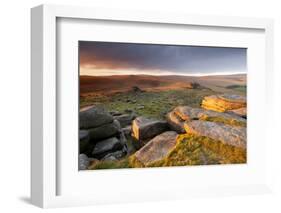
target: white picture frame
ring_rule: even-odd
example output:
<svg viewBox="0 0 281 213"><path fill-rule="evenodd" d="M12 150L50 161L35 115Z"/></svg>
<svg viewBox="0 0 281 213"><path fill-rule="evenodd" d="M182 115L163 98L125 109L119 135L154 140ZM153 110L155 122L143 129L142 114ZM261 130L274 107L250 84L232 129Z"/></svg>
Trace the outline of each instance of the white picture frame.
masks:
<svg viewBox="0 0 281 213"><path fill-rule="evenodd" d="M60 177L64 164L59 162L61 152L59 152L57 123L58 119L58 89L61 83L57 77L58 63L58 48L59 20L89 20L111 21L121 23L136 23L160 25L169 28L176 26L189 26L224 29L229 32L236 30L252 30L262 32L262 36L257 40L262 47L259 57L262 67L257 71L259 78L248 78L250 96L257 91L264 95L264 105L256 108L254 98L249 107L253 120L248 125L254 124L263 119L266 126L262 142L262 147L268 146L272 123L267 113L271 113L273 100L270 92L273 88L273 21L269 19L246 18L236 17L222 17L197 15L156 13L141 11L128 11L67 6L42 5L31 9L31 23L32 27L31 34L32 73L31 80L32 84L31 93L32 100L31 107L32 116L31 121L32 138L31 149L31 197L32 203L43 208L69 206L124 202L136 202L148 200L161 200L205 196L263 193L270 191L270 184L268 180L270 174L268 162L262 150L257 150L252 156L262 152L261 160L263 165L259 166L253 163L254 167L252 179L254 179L252 185L247 177L248 173L238 174L237 178L246 178L232 183L229 176L229 181L202 185L199 181L184 185L180 189L177 185L167 184L162 181L155 185L149 186L151 191L145 193L141 188L146 189L145 185L140 185L135 192L131 189L118 189L119 191L112 193L100 193L86 194L87 187L77 193L60 193L60 186L65 179ZM224 172L238 172L243 170L247 171L251 165L251 161L248 165L240 167L224 166L224 169L217 169L217 167L197 168L188 171L184 167L171 170L149 169L124 170L120 173L110 171L100 174L91 174L85 171L81 180L90 181L85 176L93 175L100 176L98 181L108 180L110 175L123 180L129 176L137 179L140 176L152 177L156 175L166 178L189 177L192 181L196 176L206 177L207 173ZM69 177L67 188L73 186L69 191L79 191L74 177ZM255 115L260 112L264 113L264 117L254 119ZM255 83L263 83L264 87L255 88ZM262 126L255 126L254 130L259 130ZM263 109L266 104L267 112ZM255 57L252 55L250 59ZM179 178L179 182L183 179Z"/></svg>

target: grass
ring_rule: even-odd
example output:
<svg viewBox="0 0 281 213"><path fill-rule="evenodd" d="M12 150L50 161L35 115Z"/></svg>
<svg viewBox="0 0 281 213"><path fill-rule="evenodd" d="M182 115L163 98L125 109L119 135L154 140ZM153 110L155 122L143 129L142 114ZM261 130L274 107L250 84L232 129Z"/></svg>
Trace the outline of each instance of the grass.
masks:
<svg viewBox="0 0 281 213"><path fill-rule="evenodd" d="M214 140L207 137L201 136L196 136L189 134L182 134L178 136L176 145L164 159L148 164L146 167L156 167L177 166L186 166L203 165L226 164L233 164L246 163L246 150L228 145L224 144L219 141ZM136 159L135 155L133 155L118 161L102 161L96 162L89 167L89 169L105 169L128 168L141 168L145 167L140 161Z"/></svg>
<svg viewBox="0 0 281 213"><path fill-rule="evenodd" d="M187 105L193 107L199 107L202 100L205 96L214 94L213 90L205 89L184 89L180 90L174 90L154 92L136 92L118 93L109 97L100 95L94 96L84 97L80 99L80 108L88 105L95 104L99 105L110 111L118 111L122 112L127 109L135 111L137 115L139 115L156 118L164 118L166 114L170 111L175 107L179 105Z"/></svg>
<svg viewBox="0 0 281 213"><path fill-rule="evenodd" d="M230 89L236 90L241 92L245 92L246 94L247 86L245 85L230 85L225 88Z"/></svg>
<svg viewBox="0 0 281 213"><path fill-rule="evenodd" d="M96 169L113 169L128 168L132 168L128 157L125 157L124 159L116 161L93 161L91 165L87 168L91 170Z"/></svg>
<svg viewBox="0 0 281 213"><path fill-rule="evenodd" d="M177 106L182 105L187 105L193 107L200 107L203 98L217 93L209 89L181 89L181 90L134 92L118 93L108 96L100 94L94 94L87 96L80 97L80 107L91 105L99 105L109 111L116 111L123 112L126 110L132 110L139 116L143 116L160 119L164 119L167 113ZM217 164L225 164L246 163L246 151L242 149L236 148L211 139L206 137L190 135L191 134L183 134L178 136L177 143L174 149L163 159L157 162L150 163L147 167L180 166L204 165ZM140 168L145 166L137 160L134 154L132 154L117 161L93 161L89 168L90 169L108 169L131 168ZM246 123L241 121L225 119L218 117L202 117L201 120L219 122L236 126L241 126L246 127ZM240 85L231 85L229 89L241 92L242 90L246 91L246 86L244 87Z"/></svg>

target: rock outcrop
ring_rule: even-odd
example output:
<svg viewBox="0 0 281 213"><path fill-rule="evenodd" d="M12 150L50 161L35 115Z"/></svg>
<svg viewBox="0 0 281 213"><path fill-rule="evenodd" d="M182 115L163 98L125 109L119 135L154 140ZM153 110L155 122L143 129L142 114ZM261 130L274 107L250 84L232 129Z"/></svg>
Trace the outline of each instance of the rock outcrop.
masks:
<svg viewBox="0 0 281 213"><path fill-rule="evenodd" d="M185 122L184 127L187 133L196 135L208 137L222 142L223 143L233 146L241 148L246 149L246 128L244 127L233 126L227 125L220 123L204 121L197 120L189 122Z"/></svg>
<svg viewBox="0 0 281 213"><path fill-rule="evenodd" d="M191 85L192 89L202 89L203 88L199 83L195 82L191 82Z"/></svg>
<svg viewBox="0 0 281 213"><path fill-rule="evenodd" d="M166 118L171 129L178 132L179 133L185 133L184 124L185 121L199 120L206 121L211 121L235 125L245 126L246 124L246 119L243 118L234 114L223 113L199 108L194 108L187 106L179 106L174 109L174 110L167 114Z"/></svg>
<svg viewBox="0 0 281 213"><path fill-rule="evenodd" d="M167 130L168 128L167 122L153 119L149 119L144 117L137 117L137 118L133 120L132 127L132 136L136 139L141 141L152 138L153 137Z"/></svg>
<svg viewBox="0 0 281 213"><path fill-rule="evenodd" d="M127 140L122 129L120 122L116 119L109 113L103 109L96 107L90 107L80 112L79 116L80 118L80 129L79 133L80 145L80 153L84 153L91 157L99 159L103 158L111 153L115 153L117 151L122 151L123 155L127 153L127 148L126 144Z"/></svg>
<svg viewBox="0 0 281 213"><path fill-rule="evenodd" d="M183 121L188 121L196 119L198 119L199 113L203 113L201 112L205 111L199 108L194 108L187 106L179 106L177 107L173 110L175 114L179 116Z"/></svg>
<svg viewBox="0 0 281 213"><path fill-rule="evenodd" d="M135 113L132 113L128 114L123 114L116 116L114 116L114 119L118 120L120 123L121 127L125 127L132 124L132 122L135 118L136 117Z"/></svg>
<svg viewBox="0 0 281 213"><path fill-rule="evenodd" d="M92 152L92 156L98 159L102 158L111 152L119 150L121 150L123 147L119 139L115 137L111 137L113 138L109 138L102 141L99 141L95 146Z"/></svg>
<svg viewBox="0 0 281 213"><path fill-rule="evenodd" d="M133 86L132 89L133 92L145 92L137 86Z"/></svg>
<svg viewBox="0 0 281 213"><path fill-rule="evenodd" d="M225 94L221 95L214 95L205 97L202 102L201 106L206 109L221 112L225 112L225 111L237 109L246 107L246 97L237 95L230 95Z"/></svg>
<svg viewBox="0 0 281 213"><path fill-rule="evenodd" d="M88 129L91 141L92 142L98 142L100 140L108 138L115 135L119 132L120 129L118 123L114 122L110 122L112 123L105 124L95 128Z"/></svg>
<svg viewBox="0 0 281 213"><path fill-rule="evenodd" d="M79 169L81 170L91 168L123 168L123 164L126 168L137 167L182 165L202 165L222 163L237 163L246 162L246 150L247 146L246 137L246 127L247 121L246 98L238 95L225 95L214 95L205 97L201 103L202 108L195 108L187 106L178 106L168 113L166 110L161 112L161 116L167 117L165 121L141 116L137 118L135 112L129 109L123 112L115 111L108 112L96 106L83 109L80 113L80 123L79 138L80 142ZM140 92L138 88L134 88L134 92ZM194 84L193 87L200 87L200 85Z"/></svg>
<svg viewBox="0 0 281 213"><path fill-rule="evenodd" d="M157 162L157 161L161 160L167 156L171 150L175 147L178 134L176 132L172 131L167 131L155 137L151 140L148 143L135 153L135 155L136 159L140 162L145 166L146 166L151 163Z"/></svg>
<svg viewBox="0 0 281 213"><path fill-rule="evenodd" d="M113 116L101 108L97 107L93 107L80 111L79 116L79 121L80 129L86 129L98 127L109 123L113 122Z"/></svg>
<svg viewBox="0 0 281 213"><path fill-rule="evenodd" d="M185 133L184 124L184 120L183 120L173 111L171 112L169 112L166 117L168 124L170 128L171 129L179 133Z"/></svg>

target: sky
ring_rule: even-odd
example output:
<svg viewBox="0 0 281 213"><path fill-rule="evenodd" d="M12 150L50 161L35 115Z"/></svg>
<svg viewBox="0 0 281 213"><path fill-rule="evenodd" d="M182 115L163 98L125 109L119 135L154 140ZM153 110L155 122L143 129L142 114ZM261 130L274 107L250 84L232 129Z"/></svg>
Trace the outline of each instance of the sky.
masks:
<svg viewBox="0 0 281 213"><path fill-rule="evenodd" d="M83 41L79 41L80 75L104 76L113 75L143 74L158 75L187 75L194 76L217 75L229 74L246 73L247 67L247 49L243 48L189 46L183 45L170 45L148 44L125 43L105 42Z"/></svg>

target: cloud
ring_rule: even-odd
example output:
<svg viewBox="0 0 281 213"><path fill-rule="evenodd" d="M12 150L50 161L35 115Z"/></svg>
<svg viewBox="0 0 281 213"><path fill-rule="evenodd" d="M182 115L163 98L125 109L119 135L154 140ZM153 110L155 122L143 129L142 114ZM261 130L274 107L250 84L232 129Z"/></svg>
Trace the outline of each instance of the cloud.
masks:
<svg viewBox="0 0 281 213"><path fill-rule="evenodd" d="M219 72L227 72L231 70L235 70L246 71L246 48L228 48L208 47L190 46L168 45L142 44L123 43L103 42L97 42L79 41L80 67L86 69L121 69L152 70L161 70L174 73L183 72L187 71L191 73L202 72L200 73Z"/></svg>

